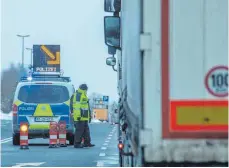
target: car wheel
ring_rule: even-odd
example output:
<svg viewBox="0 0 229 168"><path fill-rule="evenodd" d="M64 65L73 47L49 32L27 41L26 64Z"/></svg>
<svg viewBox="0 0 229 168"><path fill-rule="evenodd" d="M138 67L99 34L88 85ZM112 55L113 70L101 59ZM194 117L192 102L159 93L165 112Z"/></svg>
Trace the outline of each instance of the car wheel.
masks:
<svg viewBox="0 0 229 168"><path fill-rule="evenodd" d="M13 134L13 145L19 145L20 143L20 139L19 134Z"/></svg>

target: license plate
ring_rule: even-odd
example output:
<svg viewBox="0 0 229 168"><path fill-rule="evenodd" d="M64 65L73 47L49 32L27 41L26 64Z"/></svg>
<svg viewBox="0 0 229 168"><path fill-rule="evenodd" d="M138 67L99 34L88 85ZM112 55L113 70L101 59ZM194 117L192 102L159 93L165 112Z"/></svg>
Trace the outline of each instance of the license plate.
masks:
<svg viewBox="0 0 229 168"><path fill-rule="evenodd" d="M49 122L53 121L53 118L51 117L35 117L35 122Z"/></svg>

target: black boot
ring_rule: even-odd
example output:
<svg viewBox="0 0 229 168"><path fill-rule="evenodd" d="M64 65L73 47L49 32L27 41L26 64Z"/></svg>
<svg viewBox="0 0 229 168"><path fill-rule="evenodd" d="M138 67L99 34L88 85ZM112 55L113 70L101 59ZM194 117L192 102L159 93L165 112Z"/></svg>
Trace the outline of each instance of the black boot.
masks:
<svg viewBox="0 0 229 168"><path fill-rule="evenodd" d="M84 147L94 147L96 145L94 144L88 143L90 144L84 144Z"/></svg>
<svg viewBox="0 0 229 168"><path fill-rule="evenodd" d="M85 147L81 144L76 144L78 145L74 145L74 148L81 148Z"/></svg>

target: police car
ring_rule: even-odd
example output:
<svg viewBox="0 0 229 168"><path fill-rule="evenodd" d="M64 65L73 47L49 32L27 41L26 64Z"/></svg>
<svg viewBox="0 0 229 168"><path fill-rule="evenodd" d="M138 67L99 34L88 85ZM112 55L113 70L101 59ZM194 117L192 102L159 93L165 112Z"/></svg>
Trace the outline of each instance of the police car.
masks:
<svg viewBox="0 0 229 168"><path fill-rule="evenodd" d="M12 125L13 135L13 145L19 145L20 140L19 137L20 130L19 128L21 122L27 122L29 125L29 139L38 138L49 138L49 125L51 121L57 121L55 122L65 121L67 129L67 139L70 145L72 145L74 141L74 124L73 119L70 112L70 99L75 90L73 85L71 83L69 77L62 77L59 75L32 75L28 77L22 77L16 88L12 109L13 113L13 120Z"/></svg>

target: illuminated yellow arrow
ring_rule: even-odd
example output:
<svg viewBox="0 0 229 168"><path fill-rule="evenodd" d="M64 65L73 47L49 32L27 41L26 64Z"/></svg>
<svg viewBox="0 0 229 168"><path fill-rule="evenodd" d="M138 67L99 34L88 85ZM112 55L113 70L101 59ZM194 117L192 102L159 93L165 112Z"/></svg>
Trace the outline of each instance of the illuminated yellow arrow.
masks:
<svg viewBox="0 0 229 168"><path fill-rule="evenodd" d="M56 52L55 56L46 46L42 45L41 48L46 54L48 56L52 59L54 60L47 61L47 64L51 65L55 65L60 64L60 52Z"/></svg>
<svg viewBox="0 0 229 168"><path fill-rule="evenodd" d="M47 64L52 65L56 65L60 64L60 52L56 52L56 60L47 61Z"/></svg>

